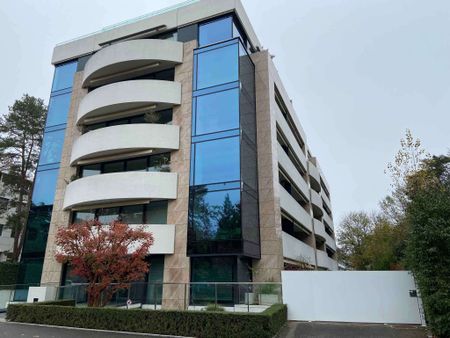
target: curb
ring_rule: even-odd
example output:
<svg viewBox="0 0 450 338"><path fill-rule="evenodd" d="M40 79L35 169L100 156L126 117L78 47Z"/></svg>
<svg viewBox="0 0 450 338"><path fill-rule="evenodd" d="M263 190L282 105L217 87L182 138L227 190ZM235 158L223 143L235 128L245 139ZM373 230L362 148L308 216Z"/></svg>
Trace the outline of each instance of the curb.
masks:
<svg viewBox="0 0 450 338"><path fill-rule="evenodd" d="M114 333L118 334L131 335L139 335L145 337L151 337L172 338L196 338L194 337L179 336L169 335L155 334L138 332L120 331L107 330L97 329L83 328L75 327L61 326L42 324L8 321L4 318L0 318L0 322L7 323L24 325L33 326L38 326L42 327L55 328L75 330L95 332Z"/></svg>

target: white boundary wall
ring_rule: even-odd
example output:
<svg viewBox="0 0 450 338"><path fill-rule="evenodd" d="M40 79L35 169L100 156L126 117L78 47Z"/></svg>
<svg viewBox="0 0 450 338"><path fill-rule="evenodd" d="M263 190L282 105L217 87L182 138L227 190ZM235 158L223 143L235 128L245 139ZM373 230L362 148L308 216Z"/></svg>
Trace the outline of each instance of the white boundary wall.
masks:
<svg viewBox="0 0 450 338"><path fill-rule="evenodd" d="M345 322L422 324L418 303L420 299L410 296L409 291L416 289L413 277L408 271L282 271L283 301L288 306L288 319L302 321L322 321Z"/></svg>

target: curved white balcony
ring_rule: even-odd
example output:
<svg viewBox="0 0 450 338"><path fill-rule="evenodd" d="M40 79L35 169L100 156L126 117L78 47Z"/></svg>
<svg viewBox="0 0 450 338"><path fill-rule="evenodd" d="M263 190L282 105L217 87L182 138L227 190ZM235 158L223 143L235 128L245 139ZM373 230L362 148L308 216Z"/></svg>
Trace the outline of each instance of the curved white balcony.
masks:
<svg viewBox="0 0 450 338"><path fill-rule="evenodd" d="M325 212L323 215L323 219L334 231L334 226L332 218Z"/></svg>
<svg viewBox="0 0 450 338"><path fill-rule="evenodd" d="M290 235L283 231L282 234L283 252L283 256L290 259L310 264L311 265L315 265L315 259L314 248Z"/></svg>
<svg viewBox="0 0 450 338"><path fill-rule="evenodd" d="M302 193L303 193L307 200L309 200L309 188L306 182L295 167L292 162L279 143L277 144L278 150L278 160L280 164L287 173L293 180L295 184L299 187Z"/></svg>
<svg viewBox="0 0 450 338"><path fill-rule="evenodd" d="M327 195L326 195L324 190L322 188L321 192L321 196L324 202L331 211L331 202Z"/></svg>
<svg viewBox="0 0 450 338"><path fill-rule="evenodd" d="M315 181L316 186L320 192L320 174L319 170L315 164L310 160L308 162L308 166L309 174L311 179L315 180Z"/></svg>
<svg viewBox="0 0 450 338"><path fill-rule="evenodd" d="M325 251L317 250L317 265L320 267L325 268L329 270L338 270L337 261L329 257Z"/></svg>
<svg viewBox="0 0 450 338"><path fill-rule="evenodd" d="M289 194L283 186L279 185L280 193L280 206L288 213L299 223L303 225L304 227L310 231L312 231L312 226L311 217L309 213Z"/></svg>
<svg viewBox="0 0 450 338"><path fill-rule="evenodd" d="M159 152L179 149L179 126L155 124L128 124L108 127L95 130L82 135L74 142L71 155L71 165L75 165L80 161L94 158L102 156L107 156L147 150L157 149Z"/></svg>
<svg viewBox="0 0 450 338"><path fill-rule="evenodd" d="M119 173L103 174L81 178L70 183L66 188L63 206L64 210L81 207L101 205L122 202L129 202L146 203L153 199L176 199L177 195L177 174L164 172L121 172Z"/></svg>
<svg viewBox="0 0 450 338"><path fill-rule="evenodd" d="M84 68L83 87L98 86L113 82L121 81L125 79L142 75L150 71L154 72L172 67L183 62L183 43L174 41L153 39L141 39L117 43L102 49L90 57Z"/></svg>
<svg viewBox="0 0 450 338"><path fill-rule="evenodd" d="M144 224L144 230L151 233L153 237L154 241L152 246L150 247L149 254L174 254L175 234L175 224ZM136 249L137 244L129 247L129 252L132 252ZM136 228L140 226L139 224L131 224L131 228Z"/></svg>
<svg viewBox="0 0 450 338"><path fill-rule="evenodd" d="M126 114L141 109L163 109L170 108L181 103L181 84L173 81L153 80L131 80L111 84L95 89L86 95L82 100L79 107L77 117L77 124L83 124L93 118L104 117L107 119L108 114L116 114L121 113Z"/></svg>
<svg viewBox="0 0 450 338"><path fill-rule="evenodd" d="M311 189L311 201L313 205L322 210L323 206L322 205L322 199L319 193L318 193L314 190Z"/></svg>
<svg viewBox="0 0 450 338"><path fill-rule="evenodd" d="M286 120L277 105L275 109L276 111L276 119L278 124L282 130L287 139L295 153L304 167L305 169L307 166L307 160L306 156L302 150L295 137ZM303 140L306 140L306 136L302 135ZM297 129L300 131L300 128Z"/></svg>
<svg viewBox="0 0 450 338"><path fill-rule="evenodd" d="M325 233L326 245L327 245L332 249L333 249L335 252L337 248L336 247L336 243L335 239L331 237L331 236L327 234L329 233Z"/></svg>
<svg viewBox="0 0 450 338"><path fill-rule="evenodd" d="M314 229L315 235L317 235L321 237L325 240L327 235L325 231L325 228L323 224L320 220L314 219Z"/></svg>

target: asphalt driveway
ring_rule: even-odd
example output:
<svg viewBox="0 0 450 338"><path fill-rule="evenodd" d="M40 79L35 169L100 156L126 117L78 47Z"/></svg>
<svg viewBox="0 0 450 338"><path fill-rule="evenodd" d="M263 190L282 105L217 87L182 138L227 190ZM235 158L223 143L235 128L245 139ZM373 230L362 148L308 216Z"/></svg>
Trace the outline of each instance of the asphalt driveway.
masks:
<svg viewBox="0 0 450 338"><path fill-rule="evenodd" d="M119 332L105 331L97 331L82 329L57 327L53 326L43 326L31 324L27 324L6 322L0 322L0 338L14 338L18 337L23 338L120 338L128 338L163 337L159 335L139 334L132 334ZM171 336L163 336L167 338Z"/></svg>
<svg viewBox="0 0 450 338"><path fill-rule="evenodd" d="M365 338L389 338L393 337L398 338L424 338L428 337L427 332L423 327L410 325L395 325L373 324L343 323L313 322L289 322L287 326L282 330L280 337L285 338L339 338L337 337L354 338L358 337Z"/></svg>

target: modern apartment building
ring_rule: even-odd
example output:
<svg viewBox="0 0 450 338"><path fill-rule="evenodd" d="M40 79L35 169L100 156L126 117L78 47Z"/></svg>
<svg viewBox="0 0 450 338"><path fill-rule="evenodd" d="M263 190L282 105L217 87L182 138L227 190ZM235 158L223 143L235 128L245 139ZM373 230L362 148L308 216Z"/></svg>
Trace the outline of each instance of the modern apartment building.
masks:
<svg viewBox="0 0 450 338"><path fill-rule="evenodd" d="M12 253L13 249L14 240L13 236L12 229L7 227L8 216L9 216L15 213L14 194L7 189L4 182L7 176L7 174L0 172L0 262L6 261L9 255Z"/></svg>
<svg viewBox="0 0 450 338"><path fill-rule="evenodd" d="M22 259L21 282L60 285L71 281L70 270L54 260L54 241L56 229L71 223L95 218L103 222L119 219L129 224L145 224L156 240L149 254L150 271L147 280L167 283L280 281L282 269L337 269L329 186L307 143L306 136L267 50L263 49L239 0L199 0L186 3L106 28L98 32L55 46L52 60L55 70L43 145L33 193L33 202ZM176 307L184 301L186 295L167 284L162 293L162 303L169 307Z"/></svg>

